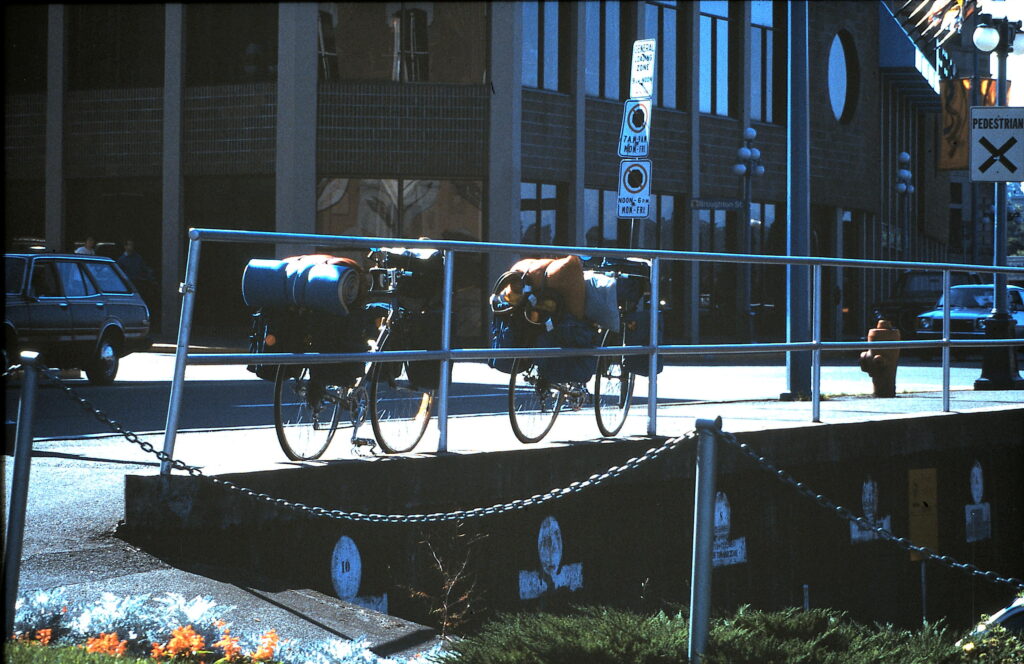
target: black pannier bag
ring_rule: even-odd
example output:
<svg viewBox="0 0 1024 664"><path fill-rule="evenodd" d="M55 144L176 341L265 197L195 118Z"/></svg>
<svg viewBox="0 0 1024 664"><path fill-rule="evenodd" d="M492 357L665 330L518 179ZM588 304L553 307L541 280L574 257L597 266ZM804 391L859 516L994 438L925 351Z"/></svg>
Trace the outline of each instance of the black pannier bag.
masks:
<svg viewBox="0 0 1024 664"><path fill-rule="evenodd" d="M598 344L594 328L591 324L564 311L557 319L552 319L550 329L545 328L538 334L533 346L538 347L583 348L593 348ZM577 356L565 357L543 357L535 360L540 376L552 382L587 382L596 372L596 359L590 353Z"/></svg>
<svg viewBox="0 0 1024 664"><path fill-rule="evenodd" d="M408 336L402 345L403 349L414 350L439 350L441 345L442 310L435 310L408 313ZM440 377L440 360L418 360L407 362L407 369L409 378L414 387L424 391L438 389Z"/></svg>
<svg viewBox="0 0 1024 664"><path fill-rule="evenodd" d="M650 344L650 311L645 310L631 311L624 318L624 340L626 345L636 345L642 346ZM646 377L650 374L650 364L648 355L630 355L625 358L625 367L629 372ZM664 315L658 317L659 327L656 343L661 345L664 334ZM661 373L664 367L664 358L659 354L657 361L657 373Z"/></svg>

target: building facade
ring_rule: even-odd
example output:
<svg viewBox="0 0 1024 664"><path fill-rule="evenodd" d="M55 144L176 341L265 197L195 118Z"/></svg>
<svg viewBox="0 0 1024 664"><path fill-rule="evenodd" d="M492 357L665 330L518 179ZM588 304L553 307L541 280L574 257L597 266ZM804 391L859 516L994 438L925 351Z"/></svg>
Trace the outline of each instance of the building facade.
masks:
<svg viewBox="0 0 1024 664"><path fill-rule="evenodd" d="M165 334L174 333L190 226L399 238L409 237L768 254L786 254L789 3L747 0L745 1L440 2L114 5L16 5L5 8L5 219L7 248L35 240L50 250L71 250L88 235L117 244L130 237L161 277L160 326ZM970 188L963 171L938 169L940 118L938 79L960 76L968 59L948 56L962 47L959 33L939 48L906 18L908 2L808 2L811 255L877 259L984 260L983 193ZM665 268L661 292L669 308L667 337L680 343L783 338L784 268L678 263ZM651 146L653 200L650 218L632 223L617 218L618 137L634 39L658 40ZM273 246L215 245L202 252L196 326L247 325L238 284L248 258L273 255ZM825 271L827 338L863 337L872 302L885 294L895 274L851 269ZM486 290L508 261L499 254L492 260L465 257L456 273L460 341L475 344L484 339ZM731 170L746 127L754 127L766 174L751 181L751 213L694 207L696 199L741 199L744 181ZM914 193L899 194L895 185L900 167L913 172Z"/></svg>

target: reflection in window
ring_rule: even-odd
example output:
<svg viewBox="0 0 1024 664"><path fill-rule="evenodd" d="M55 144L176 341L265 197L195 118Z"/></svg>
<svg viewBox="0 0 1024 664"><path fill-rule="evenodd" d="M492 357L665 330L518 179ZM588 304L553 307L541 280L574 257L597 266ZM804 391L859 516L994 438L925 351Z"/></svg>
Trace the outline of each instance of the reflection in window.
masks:
<svg viewBox="0 0 1024 664"><path fill-rule="evenodd" d="M560 209L557 185L549 184L522 182L521 187L520 226L521 230L519 242L523 244L554 244L561 241L561 230L559 226Z"/></svg>
<svg viewBox="0 0 1024 664"><path fill-rule="evenodd" d="M700 0L700 89L699 112L728 115L728 72L729 66L728 49L729 45L728 32L729 3L724 0Z"/></svg>
<svg viewBox="0 0 1024 664"><path fill-rule="evenodd" d="M778 235L775 231L776 204L752 202L750 212L751 242L751 254L778 254L782 253ZM752 266L751 281L751 304L756 305L772 302L773 292L767 287L772 280L772 274L779 272L768 265L756 264Z"/></svg>
<svg viewBox="0 0 1024 664"><path fill-rule="evenodd" d="M751 3L751 25L750 30L751 52L751 119L767 122L773 122L773 66L774 50L773 9L771 0L756 0Z"/></svg>
<svg viewBox="0 0 1024 664"><path fill-rule="evenodd" d="M334 42L337 54L334 66L339 80L416 81L469 84L482 84L485 79L487 21L485 3L455 2L347 3L320 3L321 8L329 8L335 19ZM330 41L325 37L324 43L329 47Z"/></svg>
<svg viewBox="0 0 1024 664"><path fill-rule="evenodd" d="M730 293L729 285L725 280L726 272L732 270L731 266L719 263L702 263L700 265L700 306L702 314L710 314L724 308ZM698 210L697 218L699 225L699 251L720 253L726 251L726 210Z"/></svg>
<svg viewBox="0 0 1024 664"><path fill-rule="evenodd" d="M647 3L645 16L646 26L645 34L647 38L657 39L657 52L655 72L655 89L654 100L657 105L668 108L679 108L678 92L677 43L678 14L675 1L662 0L657 3Z"/></svg>
<svg viewBox="0 0 1024 664"><path fill-rule="evenodd" d="M586 63L585 82L587 95L618 100L621 74L620 59L621 40L620 29L620 2L605 0L589 0L585 3L586 19Z"/></svg>
<svg viewBox="0 0 1024 664"><path fill-rule="evenodd" d="M592 247L619 247L618 238L617 197L617 191L586 188L584 192L584 216L585 246Z"/></svg>
<svg viewBox="0 0 1024 664"><path fill-rule="evenodd" d="M424 10L401 8L391 16L391 26L393 37L392 80L404 82L429 81L429 60L427 26L428 16Z"/></svg>
<svg viewBox="0 0 1024 664"><path fill-rule="evenodd" d="M337 52L335 43L336 29L336 19L333 11L319 10L318 15L318 66L319 80L334 80L338 78L337 63ZM329 4L330 10L336 10L335 6Z"/></svg>
<svg viewBox="0 0 1024 664"><path fill-rule="evenodd" d="M530 87L552 90L559 90L559 4L552 0L535 0L522 3L523 19L523 51L522 55L523 85Z"/></svg>

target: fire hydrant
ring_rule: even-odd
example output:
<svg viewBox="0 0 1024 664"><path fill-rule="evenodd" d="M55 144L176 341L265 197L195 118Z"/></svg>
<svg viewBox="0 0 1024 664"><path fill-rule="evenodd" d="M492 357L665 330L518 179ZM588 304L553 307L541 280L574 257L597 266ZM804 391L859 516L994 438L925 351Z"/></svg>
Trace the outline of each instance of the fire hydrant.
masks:
<svg viewBox="0 0 1024 664"><path fill-rule="evenodd" d="M872 377L875 397L895 397L895 381L900 350L896 349L867 350L860 354L860 368ZM894 328L889 320L879 320L875 328L868 331L867 341L899 341L901 337L899 330Z"/></svg>

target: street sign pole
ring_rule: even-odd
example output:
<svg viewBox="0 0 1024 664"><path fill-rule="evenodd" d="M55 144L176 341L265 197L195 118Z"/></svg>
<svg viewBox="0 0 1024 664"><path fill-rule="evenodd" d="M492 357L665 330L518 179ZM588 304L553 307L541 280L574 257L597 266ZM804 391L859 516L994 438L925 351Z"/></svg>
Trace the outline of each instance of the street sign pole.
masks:
<svg viewBox="0 0 1024 664"><path fill-rule="evenodd" d="M1006 107L1006 54L1001 52L999 56L999 75L997 89L997 105L993 107L972 107L970 129L970 175L972 181L990 181L995 183L995 209L993 251L993 265L998 268L1007 266L1007 199L1006 182L1011 179L1020 180L1024 169L1024 107ZM982 374L974 383L974 390L995 390L1024 389L1024 381L1018 374L1016 350L1012 347L984 349ZM1013 338L1015 334L1015 322L1008 312L1006 273L996 273L993 280L994 300L992 312L985 322L985 334L987 338L1000 339Z"/></svg>

